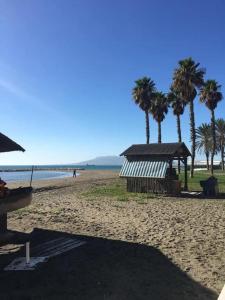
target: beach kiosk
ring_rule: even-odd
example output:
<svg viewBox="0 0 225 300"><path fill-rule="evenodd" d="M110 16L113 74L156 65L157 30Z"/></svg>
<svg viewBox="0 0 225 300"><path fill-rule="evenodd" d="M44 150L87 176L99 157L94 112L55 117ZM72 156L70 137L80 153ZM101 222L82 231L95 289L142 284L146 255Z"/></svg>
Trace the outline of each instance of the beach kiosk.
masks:
<svg viewBox="0 0 225 300"><path fill-rule="evenodd" d="M176 195L180 193L182 188L181 183L172 162L180 160L184 166L184 183L183 190L188 190L187 173L187 159L191 155L188 149L184 143L153 143L151 144L136 144L131 146L122 153L121 156L125 156L125 160L120 172L119 176L127 179L127 192L142 192L147 193L149 192Z"/></svg>
<svg viewBox="0 0 225 300"><path fill-rule="evenodd" d="M32 197L32 187L22 187L24 188L10 189L3 188L1 189L0 198L0 243L4 242L7 238L9 235L7 229L7 214L12 211L22 208L30 204ZM6 136L1 133L0 134L0 152L22 151L23 152L25 151L21 146L16 143Z"/></svg>

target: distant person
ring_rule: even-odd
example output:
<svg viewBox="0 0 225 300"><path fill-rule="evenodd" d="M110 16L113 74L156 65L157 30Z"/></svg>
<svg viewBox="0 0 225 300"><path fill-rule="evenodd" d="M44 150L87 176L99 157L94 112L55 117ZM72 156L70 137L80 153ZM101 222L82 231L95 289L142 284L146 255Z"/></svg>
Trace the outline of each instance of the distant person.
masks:
<svg viewBox="0 0 225 300"><path fill-rule="evenodd" d="M73 177L77 178L76 177L76 169L74 169L73 173Z"/></svg>

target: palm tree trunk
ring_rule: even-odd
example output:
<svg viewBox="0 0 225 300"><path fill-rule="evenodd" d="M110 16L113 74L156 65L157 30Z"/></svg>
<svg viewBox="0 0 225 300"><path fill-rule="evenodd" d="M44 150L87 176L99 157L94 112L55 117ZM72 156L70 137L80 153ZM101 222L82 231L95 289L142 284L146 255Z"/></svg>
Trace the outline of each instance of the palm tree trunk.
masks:
<svg viewBox="0 0 225 300"><path fill-rule="evenodd" d="M214 171L214 166L213 161L214 163L214 158L216 147L216 137L215 122L215 116L213 108L211 111L211 125L212 133L213 141L211 157L211 175L213 175Z"/></svg>
<svg viewBox="0 0 225 300"><path fill-rule="evenodd" d="M221 167L224 172L224 146L222 142L221 144Z"/></svg>
<svg viewBox="0 0 225 300"><path fill-rule="evenodd" d="M205 153L206 157L207 170L209 170L209 153L207 152Z"/></svg>
<svg viewBox="0 0 225 300"><path fill-rule="evenodd" d="M146 126L146 144L149 144L150 137L149 122L149 113L147 109L145 112Z"/></svg>
<svg viewBox="0 0 225 300"><path fill-rule="evenodd" d="M190 131L192 144L191 151L191 160L190 173L190 177L193 178L194 174L194 165L195 159L196 141L195 124L194 107L194 103L192 99L190 102Z"/></svg>
<svg viewBox="0 0 225 300"><path fill-rule="evenodd" d="M177 127L178 137L178 141L179 143L182 142L181 131L180 116L181 115L177 115ZM180 174L180 159L178 159L178 174Z"/></svg>
<svg viewBox="0 0 225 300"><path fill-rule="evenodd" d="M224 145L222 140L220 143L220 148L221 162L221 168L223 172L224 170Z"/></svg>
<svg viewBox="0 0 225 300"><path fill-rule="evenodd" d="M161 143L161 123L162 122L158 121L158 143Z"/></svg>

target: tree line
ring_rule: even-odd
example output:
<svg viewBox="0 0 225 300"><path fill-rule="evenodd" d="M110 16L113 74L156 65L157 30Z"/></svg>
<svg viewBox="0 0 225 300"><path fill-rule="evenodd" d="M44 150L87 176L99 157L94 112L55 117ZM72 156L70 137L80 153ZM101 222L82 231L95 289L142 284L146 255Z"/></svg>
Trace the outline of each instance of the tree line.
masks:
<svg viewBox="0 0 225 300"><path fill-rule="evenodd" d="M206 72L204 68L200 68L200 63L196 63L191 57L179 61L177 66L174 71L172 83L168 93L157 91L155 83L150 77L144 77L135 81L135 85L132 91L132 95L135 102L145 113L146 131L146 143L149 144L150 140L150 130L149 115L151 114L153 118L158 124L158 143L162 143L161 132L161 122L164 120L169 108L172 107L174 115L176 116L177 124L178 142L182 142L181 117L186 107L189 106L190 120L191 159L190 172L190 177L193 177L194 173L194 167L196 148L200 151L199 136L199 132L195 127L194 101L198 95L201 103L205 104L210 111L211 115L211 121L209 126L210 136L211 136L210 141L211 174L213 175L214 167L213 163L214 157L218 150L218 143L217 141L218 129L216 129L215 110L218 104L222 99L221 87L216 80L209 79L205 81L204 77ZM178 160L178 170L180 173L180 163ZM198 139L196 142L196 135Z"/></svg>

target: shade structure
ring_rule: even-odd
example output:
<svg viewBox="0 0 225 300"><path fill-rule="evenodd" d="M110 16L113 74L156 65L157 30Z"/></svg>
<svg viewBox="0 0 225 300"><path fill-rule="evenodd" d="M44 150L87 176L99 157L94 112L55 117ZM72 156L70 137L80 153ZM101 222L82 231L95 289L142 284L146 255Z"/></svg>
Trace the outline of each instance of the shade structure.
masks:
<svg viewBox="0 0 225 300"><path fill-rule="evenodd" d="M19 151L23 151L24 153L25 149L23 148L18 144L6 136L4 134L0 133L0 152L4 152Z"/></svg>
<svg viewBox="0 0 225 300"><path fill-rule="evenodd" d="M140 156L145 157L143 156L160 157L174 158L177 157L186 157L191 156L190 152L184 143L153 143L149 144L135 144L131 146L122 153L119 155L124 156Z"/></svg>
<svg viewBox="0 0 225 300"><path fill-rule="evenodd" d="M120 172L120 177L131 177L152 178L165 178L166 173L167 169L169 166L169 164L167 160L159 160L139 161L128 161L126 158Z"/></svg>

